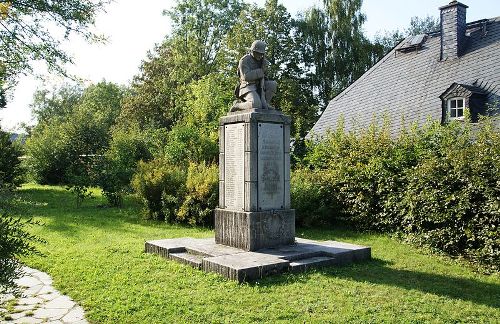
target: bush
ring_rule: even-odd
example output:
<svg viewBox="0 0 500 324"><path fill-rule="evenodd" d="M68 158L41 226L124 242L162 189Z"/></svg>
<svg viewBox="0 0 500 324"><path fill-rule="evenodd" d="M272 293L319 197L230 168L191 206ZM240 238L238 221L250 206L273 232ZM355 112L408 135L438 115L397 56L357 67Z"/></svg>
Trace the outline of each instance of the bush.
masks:
<svg viewBox="0 0 500 324"><path fill-rule="evenodd" d="M500 269L500 149L500 134L493 126L491 119L485 119L476 124L456 122L443 126L435 122L429 122L420 128L415 127L404 131L398 138L391 138L386 127L378 128L374 126L358 134L342 132L341 124L337 131L329 133L322 141L309 143L308 152L299 169L292 173L292 199L302 224L315 223L324 223L341 220L360 229L401 233L411 241L426 245L454 256L461 256L496 270ZM302 213L311 213L310 220L305 221Z"/></svg>
<svg viewBox="0 0 500 324"><path fill-rule="evenodd" d="M10 137L8 133L4 132L0 128L0 185L7 185L18 186L22 180L22 176L23 172L21 167L19 158L21 155L21 151L19 147L15 144L10 141Z"/></svg>
<svg viewBox="0 0 500 324"><path fill-rule="evenodd" d="M297 225L302 226L320 225L331 224L338 220L336 213L341 209L335 206L335 202L327 198L334 196L328 191L333 188L328 182L325 177L326 173L322 170L297 169L292 173L291 182L291 202L293 207L296 211L296 221Z"/></svg>
<svg viewBox="0 0 500 324"><path fill-rule="evenodd" d="M217 206L218 198L218 169L216 165L211 165L190 163L187 170L179 166L173 166L164 158L158 158L148 162L139 162L137 172L133 177L132 184L134 190L144 203L144 211L146 218L170 222L177 222L195 225L213 226L213 209Z"/></svg>
<svg viewBox="0 0 500 324"><path fill-rule="evenodd" d="M40 254L32 244L35 241L43 242L39 238L27 232L25 227L37 224L32 220L28 220L24 221L20 219L8 216L7 213L0 208L0 294L11 292L18 292L14 280L22 275L22 267L17 258L21 256L26 256L32 254Z"/></svg>
<svg viewBox="0 0 500 324"><path fill-rule="evenodd" d="M131 125L128 129L119 128L113 129L112 139L109 148L104 155L99 157L96 167L92 169L93 175L94 183L102 189L102 193L107 199L109 205L117 207L122 205L124 195L132 190L130 184L133 175L136 170L138 161L148 161L152 159L150 149L151 143L147 133L141 132L138 127Z"/></svg>
<svg viewBox="0 0 500 324"><path fill-rule="evenodd" d="M148 162L139 161L137 171L132 178L132 186L137 195L143 200L145 206L144 210L146 218L164 221L172 221L175 217L178 208L182 203L181 198L185 189L186 173L181 167L172 165L168 163L162 158L158 158Z"/></svg>
<svg viewBox="0 0 500 324"><path fill-rule="evenodd" d="M191 163L188 168L186 186L186 193L181 206L177 214L177 221L184 222L193 225L214 226L214 221L213 210L217 207L218 201L218 167L213 164L208 166L204 163L198 164Z"/></svg>

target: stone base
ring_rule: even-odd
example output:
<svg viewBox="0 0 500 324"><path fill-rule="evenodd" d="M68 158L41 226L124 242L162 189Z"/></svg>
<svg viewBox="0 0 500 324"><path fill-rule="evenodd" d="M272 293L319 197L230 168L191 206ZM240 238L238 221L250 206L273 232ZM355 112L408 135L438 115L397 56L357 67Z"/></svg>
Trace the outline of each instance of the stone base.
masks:
<svg viewBox="0 0 500 324"><path fill-rule="evenodd" d="M295 240L295 210L279 210L256 212L250 212L234 211L223 209L215 209L215 243L221 244L241 249L247 251L256 251L265 248L293 244Z"/></svg>
<svg viewBox="0 0 500 324"><path fill-rule="evenodd" d="M341 242L331 241L321 242L297 238L295 244L263 249L255 252L251 252L228 246L216 244L214 239L201 239L182 238L178 239L168 239L145 242L145 252L158 254L166 258L178 261L208 272L215 272L227 278L241 282L259 279L269 275L285 272L300 272L314 267L342 265L354 262L368 260L372 257L370 247L359 246Z"/></svg>

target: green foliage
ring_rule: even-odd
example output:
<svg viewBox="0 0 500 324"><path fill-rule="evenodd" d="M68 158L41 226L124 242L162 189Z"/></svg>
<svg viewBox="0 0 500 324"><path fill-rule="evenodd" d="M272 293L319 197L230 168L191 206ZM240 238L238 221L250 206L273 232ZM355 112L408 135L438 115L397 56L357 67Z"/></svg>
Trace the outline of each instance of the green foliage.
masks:
<svg viewBox="0 0 500 324"><path fill-rule="evenodd" d="M328 191L332 187L326 178L327 172L320 170L296 169L293 173L291 180L291 200L293 208L296 210L296 224L299 226L305 226L333 224L332 213L338 212L339 208L335 206L336 201L331 198L335 197Z"/></svg>
<svg viewBox="0 0 500 324"><path fill-rule="evenodd" d="M81 101L82 95L84 90L81 85L73 85L67 84L55 89L52 91L45 89L38 89L33 96L33 100L30 106L32 113L35 117L38 123L49 123L58 119L61 120L66 120L73 112Z"/></svg>
<svg viewBox="0 0 500 324"><path fill-rule="evenodd" d="M0 129L0 187L5 186L17 186L21 183L23 172L21 167L19 158L21 155L21 151L20 147L16 144L10 141L10 135Z"/></svg>
<svg viewBox="0 0 500 324"><path fill-rule="evenodd" d="M177 164L172 164L164 158L158 158L148 162L139 162L137 171L132 180L132 186L135 192L141 199L144 205L144 213L146 218L170 222L177 222L196 225L213 226L213 217L212 213L218 202L218 169L216 165L190 163L187 169Z"/></svg>
<svg viewBox="0 0 500 324"><path fill-rule="evenodd" d="M200 225L213 227L214 221L213 211L217 207L218 201L218 192L219 178L218 167L214 165L197 164L191 163L187 171L186 192L183 202L177 213L177 220L181 222L185 222L191 225Z"/></svg>
<svg viewBox="0 0 500 324"><path fill-rule="evenodd" d="M182 202L183 193L185 189L186 177L186 171L178 166L170 164L163 159L158 158L148 162L139 161L137 171L132 178L132 187L137 194L142 200L145 207L144 211L146 218L164 221L173 221L178 208Z"/></svg>
<svg viewBox="0 0 500 324"><path fill-rule="evenodd" d="M120 111L124 90L112 83L102 82L85 88L80 98L76 99L73 91L58 91L57 98L40 96L33 107L43 119L33 130L26 143L26 150L29 157L27 164L33 179L40 183L70 183L73 172L80 180L85 173L90 180L89 168L96 162L91 158L103 154L109 145L110 139L110 131ZM88 186L92 184L89 179L84 185ZM76 102L76 106L71 105Z"/></svg>
<svg viewBox="0 0 500 324"><path fill-rule="evenodd" d="M313 7L304 13L297 21L297 36L296 45L300 48L298 53L302 56L300 62L304 63L307 83L311 86L310 92L317 93L317 97L321 110L325 109L329 101L358 78L382 56L363 34L362 26L367 17L360 12L362 0L323 0L323 8Z"/></svg>
<svg viewBox="0 0 500 324"><path fill-rule="evenodd" d="M46 63L50 71L55 71L66 75L64 65L72 62L71 57L62 49L60 40L52 35L60 33L66 40L72 35L79 35L90 41L99 39L88 29L94 22L95 15L102 10L107 1L80 0L55 1L43 0L35 1L1 1L0 6L0 56L2 60L1 66L5 69L6 79L12 81L19 73L32 73L32 64L36 61L41 61Z"/></svg>
<svg viewBox="0 0 500 324"><path fill-rule="evenodd" d="M130 182L134 173L136 170L138 161L148 161L152 159L152 141L154 134L151 135L145 132L140 132L137 125L133 125L125 129L120 127L113 129L111 142L109 148L104 155L98 158L96 167L92 168L92 177L96 185L102 189L104 195L108 200L109 205L117 207L122 205L124 195L130 191Z"/></svg>
<svg viewBox="0 0 500 324"><path fill-rule="evenodd" d="M34 247L34 242L44 242L36 236L28 232L26 228L30 226L40 224L31 219L25 220L9 216L0 207L0 294L11 292L17 292L17 287L14 280L22 275L21 265L18 260L19 257L26 256L33 254L39 254L38 250Z"/></svg>
<svg viewBox="0 0 500 324"><path fill-rule="evenodd" d="M88 187L78 184L74 184L76 185L71 185L67 187L67 190L73 194L75 198L77 208L80 208L84 200L89 198L93 198L92 192L90 191Z"/></svg>
<svg viewBox="0 0 500 324"><path fill-rule="evenodd" d="M398 138L390 138L387 126L379 128L374 126L357 134L343 132L342 125L334 132L327 135L322 141L309 143L309 151L300 168L294 172L292 180L292 197L298 205L298 220L302 219L308 210L313 215L310 222L346 222L361 229L400 233L412 241L426 245L454 256L461 256L494 269L499 269L500 238L498 230L500 223L500 162L500 135L494 128L490 119L486 119L477 124L455 122L442 127L438 122L429 122L420 129L415 127L402 133ZM301 202L303 198L307 199L307 203Z"/></svg>

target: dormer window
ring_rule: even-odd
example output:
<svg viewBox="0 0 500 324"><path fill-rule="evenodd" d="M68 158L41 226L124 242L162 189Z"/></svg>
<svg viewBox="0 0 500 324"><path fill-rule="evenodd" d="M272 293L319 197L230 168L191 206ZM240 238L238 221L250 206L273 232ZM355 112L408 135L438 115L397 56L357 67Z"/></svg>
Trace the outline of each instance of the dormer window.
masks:
<svg viewBox="0 0 500 324"><path fill-rule="evenodd" d="M453 83L444 93L439 96L442 101L442 123L445 124L453 120L465 120L465 106L470 110L470 122L477 122L480 115L485 113L486 91L480 88L475 84Z"/></svg>
<svg viewBox="0 0 500 324"><path fill-rule="evenodd" d="M450 121L453 120L464 120L464 116L465 98L461 97L455 97L447 100L448 113L448 117Z"/></svg>

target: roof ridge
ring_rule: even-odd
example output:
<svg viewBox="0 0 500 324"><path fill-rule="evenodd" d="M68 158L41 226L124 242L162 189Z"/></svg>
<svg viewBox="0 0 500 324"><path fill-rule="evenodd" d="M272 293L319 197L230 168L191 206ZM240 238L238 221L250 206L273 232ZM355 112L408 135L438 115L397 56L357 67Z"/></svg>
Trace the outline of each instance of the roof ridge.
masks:
<svg viewBox="0 0 500 324"><path fill-rule="evenodd" d="M384 62L389 58L392 53L394 53L399 46L400 45L405 42L407 38L411 36L412 35L408 36L391 49L391 50L369 69L364 73L357 79L346 88L333 98L329 103L325 109L322 114L326 111L331 104L332 103L340 99L350 91L356 84L360 82L368 76L375 70Z"/></svg>

